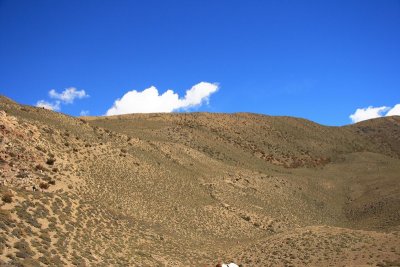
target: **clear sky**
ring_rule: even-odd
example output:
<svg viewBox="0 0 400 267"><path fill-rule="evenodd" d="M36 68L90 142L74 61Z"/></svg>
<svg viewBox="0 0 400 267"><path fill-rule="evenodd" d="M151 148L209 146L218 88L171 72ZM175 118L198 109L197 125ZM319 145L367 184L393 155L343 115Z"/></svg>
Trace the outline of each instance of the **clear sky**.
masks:
<svg viewBox="0 0 400 267"><path fill-rule="evenodd" d="M47 104L62 112L76 116L83 114L97 115L140 112L141 108L152 107L162 111L254 112L270 115L285 115L305 118L327 125L341 125L351 123L349 116L353 114L353 122L370 113L381 116L389 112L397 114L394 109L400 102L400 1L392 0L329 1L241 0L177 0L143 1L102 0L84 1L0 0L0 93L21 103L33 105Z"/></svg>

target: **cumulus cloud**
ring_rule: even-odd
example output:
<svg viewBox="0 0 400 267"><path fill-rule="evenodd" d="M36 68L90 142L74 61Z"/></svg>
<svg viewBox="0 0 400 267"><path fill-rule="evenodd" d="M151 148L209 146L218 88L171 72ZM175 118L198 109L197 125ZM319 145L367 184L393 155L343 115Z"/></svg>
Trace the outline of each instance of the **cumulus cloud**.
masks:
<svg viewBox="0 0 400 267"><path fill-rule="evenodd" d="M393 116L395 115L400 116L400 104L396 104L394 107L387 112L386 116Z"/></svg>
<svg viewBox="0 0 400 267"><path fill-rule="evenodd" d="M352 114L349 116L353 123L370 119L386 116L400 115L400 104L396 104L393 108L384 106L378 107L374 107L370 106L366 108L360 108L356 110L354 114Z"/></svg>
<svg viewBox="0 0 400 267"><path fill-rule="evenodd" d="M78 90L74 87L68 87L70 88L66 88L63 92L59 93L57 92L53 89L49 91L49 94L50 98L56 99L62 101L63 103L70 104L77 98L77 99L81 99L89 96L90 95L86 94L85 90Z"/></svg>
<svg viewBox="0 0 400 267"><path fill-rule="evenodd" d="M39 100L36 104L37 107L41 107L47 109L55 111L59 111L60 109L60 101L50 102L48 102L44 100Z"/></svg>
<svg viewBox="0 0 400 267"><path fill-rule="evenodd" d="M85 98L90 96L84 91L86 90L78 90L74 87L70 87L59 93L53 89L49 91L49 97L57 100L53 101L39 100L36 104L37 107L42 107L51 110L56 111L60 111L61 109L61 104L71 104L73 103L75 99L80 99Z"/></svg>
<svg viewBox="0 0 400 267"><path fill-rule="evenodd" d="M180 98L178 94L171 90L168 90L162 94L159 93L156 87L152 86L140 92L140 91L133 90L126 93L121 98L116 100L113 105L106 113L107 116L112 115L132 113L172 112L181 109L188 109L193 107L202 105L204 103L208 103L210 95L216 92L219 88L216 83L200 82L187 91L184 97Z"/></svg>

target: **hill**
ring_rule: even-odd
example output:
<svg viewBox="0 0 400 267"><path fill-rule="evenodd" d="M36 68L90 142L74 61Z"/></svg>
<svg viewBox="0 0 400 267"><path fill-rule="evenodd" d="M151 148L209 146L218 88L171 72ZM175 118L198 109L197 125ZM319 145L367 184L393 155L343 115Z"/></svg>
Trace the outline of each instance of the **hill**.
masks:
<svg viewBox="0 0 400 267"><path fill-rule="evenodd" d="M0 264L14 266L111 266L213 266L220 261L234 261L245 266L299 266L366 265L395 266L400 264L400 117L381 118L342 127L327 127L302 119L243 113L233 114L188 113L166 114L135 114L106 117L89 117L75 118L40 108L20 105L2 96L0 102L1 163Z"/></svg>

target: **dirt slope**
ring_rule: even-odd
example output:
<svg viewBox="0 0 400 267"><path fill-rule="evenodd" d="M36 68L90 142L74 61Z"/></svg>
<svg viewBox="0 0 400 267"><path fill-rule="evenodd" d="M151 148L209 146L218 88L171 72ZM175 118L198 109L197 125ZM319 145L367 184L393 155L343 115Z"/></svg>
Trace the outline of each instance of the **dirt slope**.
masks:
<svg viewBox="0 0 400 267"><path fill-rule="evenodd" d="M373 120L343 127L326 127L306 120L287 117L272 117L254 114L214 114L200 113L178 114L137 114L120 116L75 118L43 109L20 105L4 97L0 97L0 179L2 200L0 204L0 265L42 266L46 265L59 266L71 265L84 266L213 266L219 261L233 260L246 266L297 266L368 265L395 266L400 264L399 224L400 220L400 117L393 117Z"/></svg>

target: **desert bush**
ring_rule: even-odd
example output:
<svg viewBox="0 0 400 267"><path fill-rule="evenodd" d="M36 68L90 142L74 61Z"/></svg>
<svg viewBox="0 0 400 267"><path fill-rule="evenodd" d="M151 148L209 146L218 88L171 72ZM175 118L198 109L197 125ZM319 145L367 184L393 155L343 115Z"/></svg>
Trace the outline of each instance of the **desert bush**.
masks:
<svg viewBox="0 0 400 267"><path fill-rule="evenodd" d="M19 239L20 237L21 239L22 234L22 230L19 228L14 228L11 233L12 233L13 236Z"/></svg>
<svg viewBox="0 0 400 267"><path fill-rule="evenodd" d="M50 158L48 158L46 162L46 164L50 165L54 165L55 161L56 160L52 157Z"/></svg>
<svg viewBox="0 0 400 267"><path fill-rule="evenodd" d="M47 182L51 180L52 178L51 177L47 175L43 175L42 177L41 175L41 179Z"/></svg>
<svg viewBox="0 0 400 267"><path fill-rule="evenodd" d="M36 165L35 168L36 170L47 171L48 169L42 165L40 164Z"/></svg>
<svg viewBox="0 0 400 267"><path fill-rule="evenodd" d="M250 216L246 215L241 215L241 218L246 221L250 221L251 220Z"/></svg>
<svg viewBox="0 0 400 267"><path fill-rule="evenodd" d="M24 171L20 171L16 176L18 178L27 178L29 175L29 173Z"/></svg>
<svg viewBox="0 0 400 267"><path fill-rule="evenodd" d="M25 251L17 251L16 253L16 257L26 259L24 258L29 258L32 256Z"/></svg>
<svg viewBox="0 0 400 267"><path fill-rule="evenodd" d="M56 181L55 180L51 180L47 182L49 183L47 184L51 185L55 185Z"/></svg>
<svg viewBox="0 0 400 267"><path fill-rule="evenodd" d="M5 193L4 193L2 197L2 201L6 203L11 203L13 199L13 194L11 192L7 192Z"/></svg>
<svg viewBox="0 0 400 267"><path fill-rule="evenodd" d="M51 243L51 239L48 233L41 233L39 237L41 238L43 242L47 243Z"/></svg>
<svg viewBox="0 0 400 267"><path fill-rule="evenodd" d="M35 148L40 151L46 153L47 152L46 149L40 146L36 146Z"/></svg>
<svg viewBox="0 0 400 267"><path fill-rule="evenodd" d="M14 244L14 248L18 249L20 251L16 252L20 254L16 256L22 258L27 258L32 256L34 255L32 251L29 246L29 244L25 241L19 241Z"/></svg>
<svg viewBox="0 0 400 267"><path fill-rule="evenodd" d="M47 183L41 182L39 185L40 188L43 189L48 189L49 188L49 184Z"/></svg>

